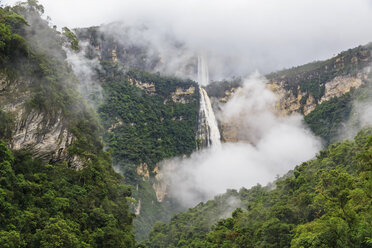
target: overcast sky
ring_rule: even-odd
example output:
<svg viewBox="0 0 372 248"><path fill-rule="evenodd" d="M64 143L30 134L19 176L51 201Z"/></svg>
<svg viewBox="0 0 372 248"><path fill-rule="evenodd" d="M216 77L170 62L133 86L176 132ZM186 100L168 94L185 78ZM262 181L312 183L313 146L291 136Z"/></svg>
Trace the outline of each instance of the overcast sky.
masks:
<svg viewBox="0 0 372 248"><path fill-rule="evenodd" d="M218 57L234 59L237 72L245 71L249 72L255 69L266 72L309 62L328 58L344 50L372 41L372 0L103 0L39 0L44 5L46 13L59 28L64 26L73 27L84 27L121 20L128 24L137 23L149 23L160 30L174 33L178 37L194 49L205 51ZM16 2L7 0L2 3L11 3Z"/></svg>

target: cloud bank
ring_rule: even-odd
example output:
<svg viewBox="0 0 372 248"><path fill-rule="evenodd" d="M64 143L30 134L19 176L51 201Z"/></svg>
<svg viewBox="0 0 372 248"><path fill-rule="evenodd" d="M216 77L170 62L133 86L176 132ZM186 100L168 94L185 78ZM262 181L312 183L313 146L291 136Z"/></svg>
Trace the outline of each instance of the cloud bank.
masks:
<svg viewBox="0 0 372 248"><path fill-rule="evenodd" d="M219 67L215 71L222 70L224 75L247 75L257 69L264 73L313 61L328 58L343 50L372 41L372 10L371 0L265 0L165 0L108 0L104 2L96 0L82 0L78 1L68 0L61 1L53 0L39 0L45 6L46 12L58 26L83 27L118 21L123 21L126 25L145 24L149 26L157 33L170 33L187 44L190 49L197 51L202 51L209 54L209 61ZM8 0L4 3L15 2Z"/></svg>
<svg viewBox="0 0 372 248"><path fill-rule="evenodd" d="M201 201L211 199L214 195L222 193L229 189L238 189L242 187L248 188L257 184L265 184L275 179L276 175L282 175L302 162L313 158L321 147L320 141L304 126L302 117L298 115L283 117L276 116L273 106L276 99L274 94L265 87L265 79L256 74L245 81L243 88L237 91L233 97L222 110L223 117L233 121L238 121L239 126L246 135L251 138L252 143L226 143L219 147L214 147L197 152L186 159L174 159L163 162L162 169L169 187L169 195L188 207L192 206Z"/></svg>
<svg viewBox="0 0 372 248"><path fill-rule="evenodd" d="M85 55L86 46L90 46L86 43L80 44L81 51L77 53L68 48L64 48L67 56L67 61L71 66L79 80L78 85L78 90L91 106L97 109L100 104L102 104L104 98L103 95L103 90L97 76L97 71L102 70L101 66L99 62L98 58L92 59L87 59Z"/></svg>

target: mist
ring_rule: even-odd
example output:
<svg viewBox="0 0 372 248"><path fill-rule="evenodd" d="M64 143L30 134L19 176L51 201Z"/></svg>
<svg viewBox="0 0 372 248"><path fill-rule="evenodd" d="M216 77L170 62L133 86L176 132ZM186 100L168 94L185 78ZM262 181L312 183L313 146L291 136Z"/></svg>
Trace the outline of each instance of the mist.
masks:
<svg viewBox="0 0 372 248"><path fill-rule="evenodd" d="M341 127L338 131L338 135L335 140L341 141L354 138L357 133L362 129L372 126L372 64L364 69L363 73L364 73L368 76L364 81L365 85L358 89L356 95L355 99L351 102L351 113L349 118L346 122L342 123Z"/></svg>
<svg viewBox="0 0 372 248"><path fill-rule="evenodd" d="M210 63L211 79L218 79L233 76L243 76L248 75L257 69L263 73L269 72L331 57L344 50L371 42L372 38L372 33L367 31L372 29L372 5L370 0L299 0L269 0L265 1L255 0L246 1L242 0L225 1L221 0L159 0L155 1L141 0L109 0L104 2L96 0L87 0L75 1L69 0L61 1L39 0L45 7L46 13L59 28L66 26L73 28L95 26L118 21L127 26L146 25L152 31L147 33L146 40L156 40L162 34L169 34L185 44L188 50L197 53L201 51L208 55L208 59ZM5 4L14 3L14 0L6 0Z"/></svg>
<svg viewBox="0 0 372 248"><path fill-rule="evenodd" d="M99 58L89 59L85 56L86 47L90 45L86 43L80 43L79 46L81 48L79 52L73 51L65 46L66 57L67 56L66 60L72 67L76 76L77 76L79 80L78 85L78 89L81 94L87 101L90 105L96 109L103 103L103 90L101 84L98 79L97 75L97 71L102 70L100 63L98 59Z"/></svg>
<svg viewBox="0 0 372 248"><path fill-rule="evenodd" d="M321 148L321 141L306 128L303 122L303 117L299 114L283 117L278 116L275 112L274 107L276 97L270 90L265 87L266 79L256 73L244 81L243 87L237 91L231 100L223 107L219 117L237 123L241 133L245 133L245 137L250 137L251 142L225 143L220 147L213 147L196 152L186 159L178 158L164 161L162 165L162 171L169 186L169 196L178 200L186 207L190 207L201 201L212 199L215 195L223 193L228 189L239 189L243 187L249 188L259 183L264 185L274 180L279 175L283 175L300 163L313 158Z"/></svg>

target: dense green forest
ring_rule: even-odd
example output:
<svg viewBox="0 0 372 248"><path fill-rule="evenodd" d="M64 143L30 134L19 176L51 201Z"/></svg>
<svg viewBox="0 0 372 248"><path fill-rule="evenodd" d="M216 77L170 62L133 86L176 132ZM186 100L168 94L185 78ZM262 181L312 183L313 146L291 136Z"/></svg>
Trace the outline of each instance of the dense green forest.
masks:
<svg viewBox="0 0 372 248"><path fill-rule="evenodd" d="M347 122L350 117L352 110L353 98L353 92L350 92L338 98L333 98L320 104L311 113L304 117L305 121L314 134L323 139L325 147L327 146L335 141L339 138L339 133L341 130L341 125Z"/></svg>
<svg viewBox="0 0 372 248"><path fill-rule="evenodd" d="M357 89L351 89L351 91L339 97L325 101L320 104L310 113L304 117L304 120L314 134L322 138L325 146L327 146L341 139L355 135L354 131L363 128L363 123L361 123L361 115L363 115L363 110L359 107L369 105L369 100L372 96L372 88L371 73L363 86ZM349 132L351 135L344 135L343 132Z"/></svg>
<svg viewBox="0 0 372 248"><path fill-rule="evenodd" d="M71 130L76 139L68 151L71 156L79 156L84 162L83 168L79 170L72 169L67 161L61 161L51 164L40 159L34 159L31 152L26 150L10 151L6 142L12 136L13 117L1 110L0 115L1 127L0 160L0 247L134 247L135 243L132 228L133 214L129 212L128 200L131 194L131 189L123 184L123 177L115 173L111 165L111 155L103 150L103 144L101 140L102 129L97 116L76 91L77 81L70 66L65 62L66 55L61 46L66 42L73 42L50 27L40 16L43 12L43 7L34 0L11 7L0 8L0 73L6 76L6 86L0 94L6 94L6 101L12 102L25 92L30 96L26 103L27 111L39 111L45 115L45 121L53 120L59 113L63 114L65 127ZM18 90L10 90L15 83Z"/></svg>
<svg viewBox="0 0 372 248"><path fill-rule="evenodd" d="M141 211L135 220L136 234L137 239L144 239L155 221L159 220L168 221L172 213L179 210L178 204L170 199L166 199L161 203L159 203L152 186L154 182L154 169L157 163L167 158L191 154L196 149L196 137L199 102L199 94L197 84L193 81L161 76L157 74L151 74L143 71L125 68L119 63L108 61L101 61L102 68L99 77L103 84L105 100L98 110L106 131L104 135L105 144L112 154L114 164L125 176L125 182L134 186L133 195L141 204ZM182 96L184 102L173 102L172 95L179 89L186 90L191 87L195 89L194 93ZM137 168L140 164L146 167L150 177L146 178L137 172ZM150 92L140 88L134 82L153 85Z"/></svg>
<svg viewBox="0 0 372 248"><path fill-rule="evenodd" d="M243 188L239 192L233 191L227 192L225 196L220 196L214 200L197 206L184 213L174 216L168 225L160 222L155 224L148 242L143 244L149 247L341 247L372 247L372 159L372 135L371 129L360 131L353 141L347 141L331 145L328 149L321 152L316 159L303 163L275 182L275 187L272 185L265 187L259 185L248 190ZM218 215L222 212L218 209L218 199L229 196L242 200L242 207L235 210L230 218L220 220L211 227L208 216Z"/></svg>
<svg viewBox="0 0 372 248"><path fill-rule="evenodd" d="M187 89L191 87L197 90L197 84L192 81L184 81L180 79L168 77L164 77L137 70L131 70L123 72L118 64L109 62L103 62L105 74L100 76L104 81L103 87L105 92L105 102L100 106L98 111L104 124L106 130L109 130L105 136L106 143L113 153L114 158L118 163L127 164L134 164L147 163L151 172L156 164L164 159L185 154L189 154L196 149L196 136L198 112L198 91L192 94L184 97L187 102L183 103L173 101L171 96L178 88L183 89ZM132 83L136 81L143 83L153 84L153 92L146 92ZM128 181L132 183L135 182L135 178L127 177Z"/></svg>
<svg viewBox="0 0 372 248"><path fill-rule="evenodd" d="M250 189L230 190L214 199L176 215L166 224L171 214L181 209L177 203L167 198L160 204L153 188L156 165L164 159L191 154L197 147L196 135L198 122L199 96L197 84L192 81L152 74L138 69L131 69L125 51L119 50L122 62L112 60L111 40L103 47L97 76L102 85L105 99L95 112L77 91L78 80L69 64L63 46L79 51L79 40L69 28L63 28L61 33L40 17L45 9L34 0L30 0L12 7L0 7L0 76L6 79L0 93L5 105L26 99L26 112L24 118L34 110L44 114L44 122L56 122L61 115L64 128L70 130L74 137L73 144L67 148L69 156L78 156L84 163L80 169L73 168L69 161L47 161L35 157L31 150L11 150L9 146L14 128L14 117L0 108L0 247L136 247L133 220L135 221L137 239L143 240L152 227L150 235L138 247L372 247L372 129L360 131L353 141L332 144L345 122L360 129L355 117L354 102L372 98L370 86L365 85L342 96L322 103L306 117L305 121L316 135L322 137L329 148L323 151L313 160L303 163L268 186L258 185ZM315 63L268 75L269 79L280 77L284 80L286 88L296 92L299 81L303 89L319 100L324 92L324 82L340 75L353 74L370 62L371 44L344 52L330 60ZM241 86L241 80L237 79L206 88L212 96L222 97L229 88ZM87 32L77 31L78 36L91 40L93 46L99 46L103 36L96 38L97 26ZM133 46L125 50L135 55L135 64L144 62L145 48L138 49ZM148 169L149 176L139 175L138 165ZM159 61L148 60L142 69L150 68ZM142 213L135 218L133 209L140 204ZM90 47L89 58L95 58L94 48ZM115 172L112 165L120 171L122 175ZM194 87L192 94L186 91ZM129 65L123 65L127 58ZM41 136L45 130L38 130Z"/></svg>
<svg viewBox="0 0 372 248"><path fill-rule="evenodd" d="M128 210L128 203L126 197L130 197L130 189L123 184L122 177L112 170L109 155L105 154L98 155L86 168L80 171L75 171L63 164L50 165L40 160L33 159L30 153L26 151L11 152L7 147L5 142L0 142L0 247L7 247L134 247L134 237L132 231L132 215Z"/></svg>

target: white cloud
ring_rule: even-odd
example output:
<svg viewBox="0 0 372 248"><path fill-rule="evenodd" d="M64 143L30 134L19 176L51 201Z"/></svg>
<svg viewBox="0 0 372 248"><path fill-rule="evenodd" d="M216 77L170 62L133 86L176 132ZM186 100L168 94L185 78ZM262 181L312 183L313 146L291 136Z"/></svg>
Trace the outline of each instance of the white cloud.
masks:
<svg viewBox="0 0 372 248"><path fill-rule="evenodd" d="M372 41L372 11L370 0L264 0L155 0L107 0L103 2L96 0L82 0L78 1L68 0L39 0L45 6L46 12L58 26L80 27L89 26L120 20L128 24L143 22L149 24L159 30L172 32L194 50L208 51L213 60L220 60L220 64L230 63L233 68L225 73L248 74L257 68L264 73L271 71L329 57L343 50Z"/></svg>
<svg viewBox="0 0 372 248"><path fill-rule="evenodd" d="M175 198L188 207L211 198L217 194L223 193L227 189L238 189L244 186L248 188L258 183L265 184L274 180L277 175L282 175L302 162L313 158L321 147L320 141L304 126L302 116L296 115L280 117L275 114L272 106L275 102L275 95L264 86L265 80L254 74L250 79L246 80L243 88L239 90L223 109L222 118L233 121L240 129L240 133L244 133L246 137L250 137L251 143L226 143L221 146L196 152L186 159L173 159L164 162L162 171L169 185L170 196Z"/></svg>

